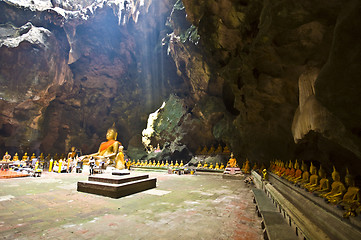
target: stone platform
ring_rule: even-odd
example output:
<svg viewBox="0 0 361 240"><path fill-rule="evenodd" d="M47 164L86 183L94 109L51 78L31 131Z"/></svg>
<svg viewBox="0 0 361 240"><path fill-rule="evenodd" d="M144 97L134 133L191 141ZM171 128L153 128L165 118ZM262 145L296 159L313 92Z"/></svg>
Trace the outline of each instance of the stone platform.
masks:
<svg viewBox="0 0 361 240"><path fill-rule="evenodd" d="M113 198L119 198L150 189L155 188L157 179L155 178L149 178L149 175L129 176L98 175L100 176L90 176L87 181L79 181L77 184L77 191L94 194L105 196Z"/></svg>

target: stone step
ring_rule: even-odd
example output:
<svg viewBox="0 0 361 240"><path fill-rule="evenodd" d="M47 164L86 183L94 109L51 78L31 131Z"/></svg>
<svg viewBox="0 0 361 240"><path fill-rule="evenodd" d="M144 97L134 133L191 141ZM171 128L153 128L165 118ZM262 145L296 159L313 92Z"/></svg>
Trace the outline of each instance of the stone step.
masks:
<svg viewBox="0 0 361 240"><path fill-rule="evenodd" d="M104 175L97 175L95 176L89 176L88 181L92 181L99 182L115 184L120 184L124 183L138 180L145 179L149 178L149 175L130 176L122 176Z"/></svg>
<svg viewBox="0 0 361 240"><path fill-rule="evenodd" d="M77 187L77 191L94 194L105 196L113 198L120 198L126 196L146 190L151 189L156 187L156 178L145 178L147 179L142 179L134 181L117 184L93 181L79 181Z"/></svg>

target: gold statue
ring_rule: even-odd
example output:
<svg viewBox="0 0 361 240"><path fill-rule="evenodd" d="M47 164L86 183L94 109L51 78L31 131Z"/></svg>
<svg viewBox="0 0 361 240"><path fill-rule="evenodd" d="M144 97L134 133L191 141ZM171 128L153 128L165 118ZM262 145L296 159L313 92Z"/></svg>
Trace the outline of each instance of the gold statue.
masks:
<svg viewBox="0 0 361 240"><path fill-rule="evenodd" d="M115 122L112 127L107 130L107 132L106 137L107 141L102 143L101 144L97 153L87 155L87 157L92 157L100 159L104 159L108 158L113 161L116 157L118 153L121 143L116 140L117 138L117 132L115 126Z"/></svg>
<svg viewBox="0 0 361 240"><path fill-rule="evenodd" d="M115 168L120 170L125 169L125 164L123 150L124 147L121 145L120 144L118 151L118 153L115 159Z"/></svg>
<svg viewBox="0 0 361 240"><path fill-rule="evenodd" d="M340 176L338 172L336 171L335 167L332 168L334 169L332 175L333 182L331 186L331 191L327 193L319 195L321 196L328 200L328 202L335 203L336 203L342 199L342 197L346 190L344 185L340 180Z"/></svg>
<svg viewBox="0 0 361 240"><path fill-rule="evenodd" d="M13 156L13 161L18 161L19 160L18 153L15 153L14 158Z"/></svg>
<svg viewBox="0 0 361 240"><path fill-rule="evenodd" d="M31 160L36 158L35 153L33 153L30 159L31 159Z"/></svg>
<svg viewBox="0 0 361 240"><path fill-rule="evenodd" d="M262 180L268 181L268 174L267 169L263 169L262 173L263 177Z"/></svg>
<svg viewBox="0 0 361 240"><path fill-rule="evenodd" d="M204 147L200 154L203 155L204 155L208 154L208 150L206 146L204 146Z"/></svg>
<svg viewBox="0 0 361 240"><path fill-rule="evenodd" d="M232 152L230 156L231 157L227 163L227 167L226 165L227 169L228 167L230 168L234 168L238 167L236 159L235 160L234 155Z"/></svg>
<svg viewBox="0 0 361 240"><path fill-rule="evenodd" d="M227 156L230 152L231 153L228 146L226 145L223 150L223 154L227 154Z"/></svg>
<svg viewBox="0 0 361 240"><path fill-rule="evenodd" d="M250 168L249 161L250 160L246 159L245 165L243 169L242 169L245 174L246 172L246 174L250 173Z"/></svg>
<svg viewBox="0 0 361 240"><path fill-rule="evenodd" d="M27 161L29 157L28 156L26 151L22 158L23 161Z"/></svg>
<svg viewBox="0 0 361 240"><path fill-rule="evenodd" d="M328 191L329 189L329 182L327 178L326 177L326 173L323 169L321 164L318 173L320 179L319 184L319 185L314 187L310 187L309 190L311 192L315 191L319 192L319 193Z"/></svg>
<svg viewBox="0 0 361 240"><path fill-rule="evenodd" d="M308 183L302 186L305 188L309 191L312 188L317 187L318 183L317 167L316 169L315 165L314 167L311 161L311 163L310 170L312 175L311 175L309 183Z"/></svg>
<svg viewBox="0 0 361 240"><path fill-rule="evenodd" d="M221 154L222 152L222 146L219 144L217 148L214 152L216 154Z"/></svg>
<svg viewBox="0 0 361 240"><path fill-rule="evenodd" d="M197 168L202 168L202 165L200 161L199 162L197 166Z"/></svg>
<svg viewBox="0 0 361 240"><path fill-rule="evenodd" d="M215 168L213 169L218 170L219 170L220 166L219 168L219 165L217 161Z"/></svg>
<svg viewBox="0 0 361 240"><path fill-rule="evenodd" d="M10 161L11 157L10 153L9 155L8 153L7 151L3 157L2 161L7 161L5 162Z"/></svg>
<svg viewBox="0 0 361 240"><path fill-rule="evenodd" d="M350 216L355 216L356 214L356 210L361 206L360 197L360 190L359 188L355 186L355 183L353 178L349 172L348 167L346 170L345 182L348 187L347 191L344 195L342 199L338 204L340 206L344 209L346 210L346 211L343 216L344 217L346 218Z"/></svg>
<svg viewBox="0 0 361 240"><path fill-rule="evenodd" d="M200 146L199 146L197 150L196 151L196 155L200 155L202 150Z"/></svg>
<svg viewBox="0 0 361 240"><path fill-rule="evenodd" d="M208 152L209 155L213 154L215 150L215 147L212 145Z"/></svg>

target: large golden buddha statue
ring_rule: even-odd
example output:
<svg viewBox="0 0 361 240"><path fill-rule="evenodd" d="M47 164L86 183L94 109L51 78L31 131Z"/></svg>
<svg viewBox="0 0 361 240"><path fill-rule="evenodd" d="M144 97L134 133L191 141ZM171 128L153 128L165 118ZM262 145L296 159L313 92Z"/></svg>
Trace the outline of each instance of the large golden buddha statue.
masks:
<svg viewBox="0 0 361 240"><path fill-rule="evenodd" d="M104 160L109 158L112 162L115 159L118 153L119 149L119 147L121 143L115 139L117 139L117 132L115 126L115 122L112 127L107 130L107 132L106 137L107 141L102 143L101 144L97 153L89 154L91 155L88 155L84 156L88 158L90 157L94 157L95 159Z"/></svg>
<svg viewBox="0 0 361 240"><path fill-rule="evenodd" d="M227 163L227 167L232 168L234 168L238 167L237 162L235 157L234 159L234 155L235 154L231 153L231 157Z"/></svg>

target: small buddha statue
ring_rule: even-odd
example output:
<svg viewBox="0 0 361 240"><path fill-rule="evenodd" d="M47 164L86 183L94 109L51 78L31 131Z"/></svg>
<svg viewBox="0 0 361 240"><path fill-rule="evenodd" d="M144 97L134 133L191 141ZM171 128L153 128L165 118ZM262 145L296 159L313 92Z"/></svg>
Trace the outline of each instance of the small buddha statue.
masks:
<svg viewBox="0 0 361 240"><path fill-rule="evenodd" d="M168 167L169 165L168 160L166 160L165 167Z"/></svg>
<svg viewBox="0 0 361 240"><path fill-rule="evenodd" d="M106 137L107 141L102 143L101 144L97 153L95 153L85 156L88 158L92 156L92 157L100 159L104 159L108 158L112 160L111 161L115 159L118 153L121 143L115 139L117 139L117 131L115 127L115 122L110 129L107 130Z"/></svg>
<svg viewBox="0 0 361 240"><path fill-rule="evenodd" d="M125 169L125 163L124 158L123 147L124 146L120 145L118 151L118 153L115 159L115 168L119 170Z"/></svg>
<svg viewBox="0 0 361 240"><path fill-rule="evenodd" d="M298 185L307 184L305 183L309 182L309 177L310 175L308 171L307 166L304 162L303 160L302 163L301 167L302 173L302 178L294 182Z"/></svg>
<svg viewBox="0 0 361 240"><path fill-rule="evenodd" d="M199 160L197 167L198 168L202 168L202 165L200 161Z"/></svg>
<svg viewBox="0 0 361 240"><path fill-rule="evenodd" d="M314 166L313 165L311 161L311 168L310 166L311 175L309 183L308 183L302 186L309 191L311 189L315 187L317 187L318 183L318 179L319 177L317 173L317 168Z"/></svg>
<svg viewBox="0 0 361 240"><path fill-rule="evenodd" d="M223 150L223 154L226 154L227 155L231 153L229 147L226 145Z"/></svg>
<svg viewBox="0 0 361 240"><path fill-rule="evenodd" d="M179 166L179 167L183 167L184 165L183 160L181 160L181 162Z"/></svg>
<svg viewBox="0 0 361 240"><path fill-rule="evenodd" d="M29 157L27 154L27 153L26 151L22 158L23 161L27 161Z"/></svg>
<svg viewBox="0 0 361 240"><path fill-rule="evenodd" d="M157 167L159 168L160 167L160 163L158 159L156 166Z"/></svg>
<svg viewBox="0 0 361 240"><path fill-rule="evenodd" d="M236 158L234 158L234 154L232 152L230 156L231 157L227 163L227 168L234 168L238 167Z"/></svg>
<svg viewBox="0 0 361 240"><path fill-rule="evenodd" d="M213 171L213 163L210 163L209 169L212 169Z"/></svg>
<svg viewBox="0 0 361 240"><path fill-rule="evenodd" d="M152 167L156 167L156 161L154 159L153 162Z"/></svg>
<svg viewBox="0 0 361 240"><path fill-rule="evenodd" d="M45 158L43 153L41 153L39 157L40 161L43 162L45 161Z"/></svg>
<svg viewBox="0 0 361 240"><path fill-rule="evenodd" d="M321 164L318 173L319 177L320 181L319 180L319 185L315 187L310 187L309 191L312 192L317 191L318 195L319 194L323 192L329 191L329 182L327 178L326 177L326 173L323 169Z"/></svg>
<svg viewBox="0 0 361 240"><path fill-rule="evenodd" d="M295 172L294 176L289 178L288 180L294 183L295 183L301 179L302 177L302 171L299 166L297 159L296 160L294 166Z"/></svg>
<svg viewBox="0 0 361 240"><path fill-rule="evenodd" d="M203 155L209 154L208 153L208 149L205 145L204 147L200 154Z"/></svg>
<svg viewBox="0 0 361 240"><path fill-rule="evenodd" d="M160 167L163 168L164 166L164 161L162 161Z"/></svg>
<svg viewBox="0 0 361 240"><path fill-rule="evenodd" d="M336 171L335 167L332 168L334 169L332 175L333 182L331 186L331 191L320 195L321 196L327 201L331 203L335 203L339 202L342 198L344 193L345 193L346 189L344 185L340 180L340 176L338 172Z"/></svg>
<svg viewBox="0 0 361 240"><path fill-rule="evenodd" d="M31 160L36 158L35 153L33 153L30 159L31 159Z"/></svg>
<svg viewBox="0 0 361 240"><path fill-rule="evenodd" d="M138 158L136 165L138 168L140 165L141 164L139 159Z"/></svg>
<svg viewBox="0 0 361 240"><path fill-rule="evenodd" d="M175 167L179 167L179 164L177 160L176 161Z"/></svg>
<svg viewBox="0 0 361 240"><path fill-rule="evenodd" d="M19 160L18 153L15 153L14 158L13 156L13 161L18 161Z"/></svg>
<svg viewBox="0 0 361 240"><path fill-rule="evenodd" d="M356 210L361 206L360 197L360 190L359 188L355 186L354 178L353 177L349 172L348 167L346 170L345 183L348 187L346 192L340 202L338 202L338 206L347 211L342 216L346 218L350 216L355 216L356 214Z"/></svg>
<svg viewBox="0 0 361 240"><path fill-rule="evenodd" d="M288 180L293 178L295 174L296 170L294 166L294 165L290 159L289 170L290 168L290 170L288 174L285 178Z"/></svg>
<svg viewBox="0 0 361 240"><path fill-rule="evenodd" d="M259 168L258 167L256 162L252 168L253 171L255 171Z"/></svg>
<svg viewBox="0 0 361 240"><path fill-rule="evenodd" d="M219 144L217 148L214 152L216 154L221 154L222 152L222 146Z"/></svg>
<svg viewBox="0 0 361 240"><path fill-rule="evenodd" d="M154 152L158 153L161 152L160 146L158 142L156 150Z"/></svg>
<svg viewBox="0 0 361 240"><path fill-rule="evenodd" d="M171 161L170 167L173 168L174 166L173 161Z"/></svg>
<svg viewBox="0 0 361 240"><path fill-rule="evenodd" d="M217 170L219 170L220 167L219 166L218 162L217 162L214 169Z"/></svg>
<svg viewBox="0 0 361 240"><path fill-rule="evenodd" d="M251 172L250 171L249 161L250 160L246 159L245 165L243 171L243 172L247 174Z"/></svg>
<svg viewBox="0 0 361 240"><path fill-rule="evenodd" d="M203 168L206 168L204 169L208 168L208 163L206 161L203 166Z"/></svg>
<svg viewBox="0 0 361 240"><path fill-rule="evenodd" d="M222 170L223 170L225 166L224 165L222 162L219 169Z"/></svg>
<svg viewBox="0 0 361 240"><path fill-rule="evenodd" d="M2 160L6 162L10 161L11 157L10 153L9 155L8 152L6 152L5 155L4 155Z"/></svg>
<svg viewBox="0 0 361 240"><path fill-rule="evenodd" d="M212 145L208 152L209 155L213 154L215 150L215 147Z"/></svg>

